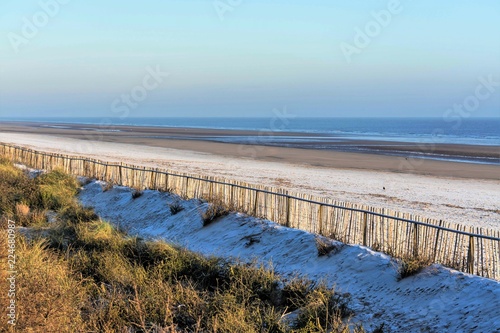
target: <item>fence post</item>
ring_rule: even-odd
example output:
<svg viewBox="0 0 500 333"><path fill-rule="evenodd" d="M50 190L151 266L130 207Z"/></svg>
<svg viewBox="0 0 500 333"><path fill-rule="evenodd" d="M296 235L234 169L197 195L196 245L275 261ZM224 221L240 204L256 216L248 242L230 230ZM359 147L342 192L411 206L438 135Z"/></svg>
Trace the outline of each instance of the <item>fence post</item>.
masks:
<svg viewBox="0 0 500 333"><path fill-rule="evenodd" d="M132 172L130 172L131 176L131 184L128 186L134 188L135 186L135 175L137 170L132 170ZM131 168L127 167L128 170L131 170L129 169Z"/></svg>
<svg viewBox="0 0 500 333"><path fill-rule="evenodd" d="M171 188L169 186L169 173L167 169L167 172L165 174L165 189L167 192L171 192Z"/></svg>
<svg viewBox="0 0 500 333"><path fill-rule="evenodd" d="M434 247L434 256L433 261L436 262L437 252L438 245L439 241L439 238L443 221L441 219L439 222L439 227L441 227L437 229L435 242Z"/></svg>
<svg viewBox="0 0 500 333"><path fill-rule="evenodd" d="M319 224L317 232L321 235L323 235L323 218L322 214L323 216L322 210L323 212L323 205L319 205L318 216Z"/></svg>
<svg viewBox="0 0 500 333"><path fill-rule="evenodd" d="M143 190L144 188L144 190L148 188L148 186L146 186L147 170L146 166L143 167L141 183L141 188L139 189Z"/></svg>
<svg viewBox="0 0 500 333"><path fill-rule="evenodd" d="M286 222L286 226L289 227L290 227L290 219L291 203L291 198L288 194L287 197L287 209Z"/></svg>
<svg viewBox="0 0 500 333"><path fill-rule="evenodd" d="M234 193L233 195L234 190L234 186L232 183L230 186L230 204L232 208L233 206L233 208L237 206L233 201L234 201Z"/></svg>
<svg viewBox="0 0 500 333"><path fill-rule="evenodd" d="M150 188L154 190L156 190L159 188L156 186L157 174L158 170L159 169L155 168L151 170L152 173L150 185Z"/></svg>
<svg viewBox="0 0 500 333"><path fill-rule="evenodd" d="M123 182L122 168L123 162L120 162L119 169L120 185L124 185Z"/></svg>
<svg viewBox="0 0 500 333"><path fill-rule="evenodd" d="M363 214L363 246L367 246L367 241L368 227L367 223L368 215L365 211Z"/></svg>
<svg viewBox="0 0 500 333"><path fill-rule="evenodd" d="M257 216L258 206L258 200L259 190L256 190L255 194L254 207L254 214L255 218Z"/></svg>
<svg viewBox="0 0 500 333"><path fill-rule="evenodd" d="M416 259L418 257L419 239L419 235L418 224L414 224L414 249L413 254Z"/></svg>
<svg viewBox="0 0 500 333"><path fill-rule="evenodd" d="M470 236L469 239L468 259L467 261L468 269L468 273L473 274L474 270L474 257L475 251L474 247L475 247L474 243L474 239L473 236Z"/></svg>

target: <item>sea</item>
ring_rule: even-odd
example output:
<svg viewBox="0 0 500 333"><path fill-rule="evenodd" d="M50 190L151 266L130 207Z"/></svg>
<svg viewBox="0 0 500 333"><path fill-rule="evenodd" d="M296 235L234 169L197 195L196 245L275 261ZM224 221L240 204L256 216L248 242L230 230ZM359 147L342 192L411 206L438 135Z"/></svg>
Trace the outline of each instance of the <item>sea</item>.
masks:
<svg viewBox="0 0 500 333"><path fill-rule="evenodd" d="M239 117L163 117L155 118L151 117L137 118L89 117L83 118L67 117L7 118L0 118L0 121L31 121L35 122L103 125L103 127L111 125L170 127L179 127L213 129L225 129L309 133L316 135L320 134L331 137L353 139L410 142L463 144L478 145L500 145L500 118L455 118L447 120L440 118L303 118L279 115L272 117L247 118Z"/></svg>

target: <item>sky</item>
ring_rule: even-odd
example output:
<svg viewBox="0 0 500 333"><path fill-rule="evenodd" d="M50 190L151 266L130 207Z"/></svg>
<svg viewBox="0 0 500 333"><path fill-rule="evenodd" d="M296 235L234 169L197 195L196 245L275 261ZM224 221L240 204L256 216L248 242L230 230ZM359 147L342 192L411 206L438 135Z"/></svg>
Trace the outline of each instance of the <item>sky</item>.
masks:
<svg viewBox="0 0 500 333"><path fill-rule="evenodd" d="M500 0L389 1L371 0L287 0L167 0L161 1L1 0L0 5L0 117L64 117L235 116L270 116L273 109L285 108L297 116L349 117L441 117L447 114L475 117L500 117Z"/></svg>

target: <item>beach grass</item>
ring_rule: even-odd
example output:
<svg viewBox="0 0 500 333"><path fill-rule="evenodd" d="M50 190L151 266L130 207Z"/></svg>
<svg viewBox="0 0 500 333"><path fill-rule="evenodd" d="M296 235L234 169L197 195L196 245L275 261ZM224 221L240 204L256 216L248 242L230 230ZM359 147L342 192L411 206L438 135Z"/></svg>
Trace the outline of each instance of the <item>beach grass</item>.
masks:
<svg viewBox="0 0 500 333"><path fill-rule="evenodd" d="M169 208L172 215L176 215L177 214L183 210L184 210L184 207L178 202L174 202L174 203L169 205Z"/></svg>
<svg viewBox="0 0 500 333"><path fill-rule="evenodd" d="M398 275L398 279L401 280L408 277L416 275L420 272L425 268L430 266L433 262L432 258L430 258L420 255L415 256L406 256L400 259L396 259L396 263Z"/></svg>
<svg viewBox="0 0 500 333"><path fill-rule="evenodd" d="M222 197L213 197L205 200L209 201L207 209L202 213L203 226L207 226L219 218L227 215L236 209L230 206L225 203Z"/></svg>
<svg viewBox="0 0 500 333"><path fill-rule="evenodd" d="M28 227L16 236L17 264L17 331L30 332L279 332L364 332L363 328L349 324L350 312L347 300L326 285L299 278L286 281L269 268L256 264L245 264L214 257L205 257L161 241L152 241L130 236L98 217L92 210L80 206L75 198L79 185L76 179L57 170L34 179L3 160L0 166L0 190L5 198L0 201L2 234L6 233L8 219L24 218L23 225ZM43 221L33 213L48 210L57 212L56 222ZM0 240L2 270L6 269L7 235L1 235ZM0 303L7 304L6 280L1 281ZM0 321L0 331L14 331L5 321Z"/></svg>

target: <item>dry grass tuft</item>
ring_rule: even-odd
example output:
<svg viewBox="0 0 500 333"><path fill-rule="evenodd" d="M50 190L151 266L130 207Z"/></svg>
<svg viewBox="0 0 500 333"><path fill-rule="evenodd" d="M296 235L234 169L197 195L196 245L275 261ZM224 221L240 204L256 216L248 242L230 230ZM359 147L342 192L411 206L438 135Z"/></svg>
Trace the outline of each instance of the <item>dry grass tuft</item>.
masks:
<svg viewBox="0 0 500 333"><path fill-rule="evenodd" d="M184 207L178 202L174 202L174 203L169 205L170 210L171 214L171 215L175 215L184 210Z"/></svg>
<svg viewBox="0 0 500 333"><path fill-rule="evenodd" d="M230 210L224 206L216 204L210 203L206 211L202 214L203 225L206 226L210 224L220 217L227 216L230 212Z"/></svg>
<svg viewBox="0 0 500 333"><path fill-rule="evenodd" d="M134 189L131 194L132 198L132 199L136 199L142 196L143 195L143 191L142 190Z"/></svg>
<svg viewBox="0 0 500 333"><path fill-rule="evenodd" d="M415 257L416 256L407 256L400 259L395 259L396 265L397 265L398 279L399 280L415 275L422 271L425 268L429 266L433 263L433 259L419 256Z"/></svg>
<svg viewBox="0 0 500 333"><path fill-rule="evenodd" d="M340 251L340 247L330 240L320 236L319 236L315 238L316 242L316 246L318 251L318 255L319 257L323 256L328 255L333 252L334 253L338 253L336 252Z"/></svg>
<svg viewBox="0 0 500 333"><path fill-rule="evenodd" d="M47 223L48 219L47 214L47 210L38 208L34 208L31 212L29 216L30 221L27 225L34 226L41 226Z"/></svg>
<svg viewBox="0 0 500 333"><path fill-rule="evenodd" d="M105 192L113 189L114 185L113 182L107 182L101 185L101 187L103 192Z"/></svg>
<svg viewBox="0 0 500 333"><path fill-rule="evenodd" d="M236 209L226 203L222 197L216 196L205 200L209 202L207 208L202 214L203 225L206 226L213 222L221 217L226 216Z"/></svg>
<svg viewBox="0 0 500 333"><path fill-rule="evenodd" d="M16 212L16 215L20 217L28 217L30 213L30 207L22 203L17 203L15 208Z"/></svg>

